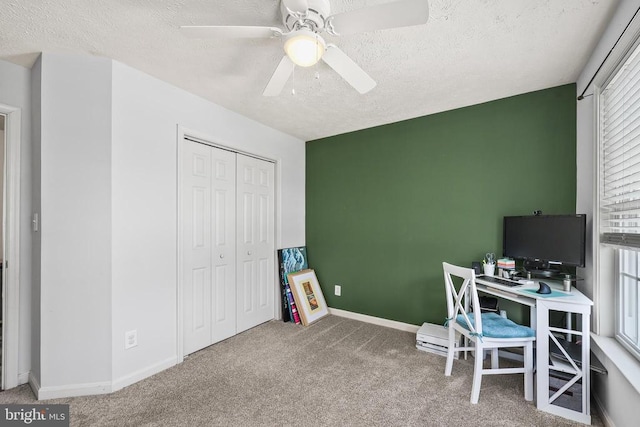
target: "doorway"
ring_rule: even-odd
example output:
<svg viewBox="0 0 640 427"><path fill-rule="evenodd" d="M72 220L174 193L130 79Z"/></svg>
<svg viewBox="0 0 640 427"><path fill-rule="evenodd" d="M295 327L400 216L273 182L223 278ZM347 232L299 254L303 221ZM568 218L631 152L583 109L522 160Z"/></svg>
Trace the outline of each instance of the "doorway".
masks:
<svg viewBox="0 0 640 427"><path fill-rule="evenodd" d="M21 138L21 109L0 103L0 117L2 117L2 138L4 145L2 150L3 158L1 163L2 189L2 216L0 245L2 249L0 260L2 264L1 275L1 296L0 307L1 313L0 384L0 389L10 389L28 381L26 372L23 377L19 377L19 343L20 285L19 281L20 275L20 202Z"/></svg>
<svg viewBox="0 0 640 427"><path fill-rule="evenodd" d="M4 301L4 283L3 276L4 244L4 194L5 148L5 115L0 113L0 390L4 390L3 371L2 367L3 363L3 357L4 353L3 348L3 331Z"/></svg>

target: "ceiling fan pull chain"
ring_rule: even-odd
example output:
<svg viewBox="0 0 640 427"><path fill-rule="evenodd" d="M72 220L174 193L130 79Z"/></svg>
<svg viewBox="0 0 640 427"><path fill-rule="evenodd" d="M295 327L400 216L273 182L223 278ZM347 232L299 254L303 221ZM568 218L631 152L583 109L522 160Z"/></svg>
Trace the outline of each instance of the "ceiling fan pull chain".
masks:
<svg viewBox="0 0 640 427"><path fill-rule="evenodd" d="M318 80L319 80L320 76L318 69L319 65L318 66L320 58L318 46L319 46L318 35L316 32L316 38L315 36L316 44L316 58L315 69L316 67L315 74L315 79Z"/></svg>
<svg viewBox="0 0 640 427"><path fill-rule="evenodd" d="M295 96L295 69L296 67L294 65L292 72L292 89L291 94Z"/></svg>

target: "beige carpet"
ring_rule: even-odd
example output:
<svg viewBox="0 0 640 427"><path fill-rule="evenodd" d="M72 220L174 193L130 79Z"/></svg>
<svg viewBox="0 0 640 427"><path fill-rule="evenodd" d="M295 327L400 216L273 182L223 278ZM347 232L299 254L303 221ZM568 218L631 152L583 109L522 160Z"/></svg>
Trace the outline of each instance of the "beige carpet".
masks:
<svg viewBox="0 0 640 427"><path fill-rule="evenodd" d="M483 380L479 404L469 404L472 374L472 359L455 361L452 377L443 376L445 358L417 350L413 334L333 316L329 316L308 327L272 321L191 355L184 363L112 394L107 395L51 400L47 403L70 403L71 425L76 426L457 426L572 426L581 425L537 410L533 403L524 402L522 375L486 376ZM27 385L0 393L0 404L35 402L34 396ZM594 416L593 425L602 425L600 419Z"/></svg>

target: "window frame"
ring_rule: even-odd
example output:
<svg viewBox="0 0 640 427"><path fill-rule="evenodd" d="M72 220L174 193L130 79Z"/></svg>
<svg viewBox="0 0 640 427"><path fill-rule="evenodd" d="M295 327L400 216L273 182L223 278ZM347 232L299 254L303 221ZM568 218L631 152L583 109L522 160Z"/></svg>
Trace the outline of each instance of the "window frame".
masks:
<svg viewBox="0 0 640 427"><path fill-rule="evenodd" d="M636 252L636 296L640 296L640 233L604 233L602 229L603 183L604 168L603 161L603 145L604 137L602 93L619 74L629 59L635 54L640 55L640 37L637 37L616 65L595 89L595 134L597 139L595 147L596 155L596 197L594 209L595 217L594 224L597 231L595 266L600 283L597 287L602 288L604 281L609 290L614 292L611 317L614 338L632 355L640 361L640 298L637 298L636 307L638 312L636 316L637 343L623 332L624 325L622 305L624 302L622 292L621 250L628 250ZM597 308L600 313L607 313L607 308L601 306Z"/></svg>
<svg viewBox="0 0 640 427"><path fill-rule="evenodd" d="M634 248L620 247L615 250L615 302L616 306L615 315L615 338L620 344L634 356L640 360L640 303L639 299L640 291L640 250ZM620 280L623 275L628 277L635 281L635 300L635 304L637 312L635 322L636 333L635 342L625 333L621 333L625 328L624 316L625 310L621 305L627 303L628 299L622 300L621 295L624 290L624 283ZM623 257L620 251L628 251L634 253L635 260L634 265L635 273L631 274L627 272L622 271Z"/></svg>

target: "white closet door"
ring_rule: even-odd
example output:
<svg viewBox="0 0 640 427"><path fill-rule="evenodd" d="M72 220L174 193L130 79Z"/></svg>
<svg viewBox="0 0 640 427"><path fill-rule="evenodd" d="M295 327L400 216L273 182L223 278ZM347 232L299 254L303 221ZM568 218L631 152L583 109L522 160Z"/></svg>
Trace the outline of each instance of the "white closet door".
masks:
<svg viewBox="0 0 640 427"><path fill-rule="evenodd" d="M213 213L212 244L213 248L212 301L213 308L212 317L213 326L212 343L218 342L236 334L236 154L222 149L211 148L212 152L213 187L212 191Z"/></svg>
<svg viewBox="0 0 640 427"><path fill-rule="evenodd" d="M237 272L237 332L243 331L274 318L275 275L274 268L274 167L273 163L238 154L237 159L237 211L238 215L237 254L238 267Z"/></svg>
<svg viewBox="0 0 640 427"><path fill-rule="evenodd" d="M186 140L182 144L182 202L183 294L184 354L191 353L235 334L236 329L235 292L235 154Z"/></svg>
<svg viewBox="0 0 640 427"><path fill-rule="evenodd" d="M211 252L211 152L208 147L187 141L183 141L182 148L183 170L182 177L183 259L184 343L185 354L191 353L211 344Z"/></svg>

